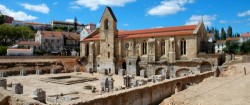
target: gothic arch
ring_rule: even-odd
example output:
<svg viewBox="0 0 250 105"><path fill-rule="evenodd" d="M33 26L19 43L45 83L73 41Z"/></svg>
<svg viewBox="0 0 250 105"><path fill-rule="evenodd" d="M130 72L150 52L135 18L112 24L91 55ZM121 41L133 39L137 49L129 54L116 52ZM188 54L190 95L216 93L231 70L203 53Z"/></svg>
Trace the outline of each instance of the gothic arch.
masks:
<svg viewBox="0 0 250 105"><path fill-rule="evenodd" d="M111 23L110 22L108 19L105 19L104 22L104 28L105 30L110 28Z"/></svg>
<svg viewBox="0 0 250 105"><path fill-rule="evenodd" d="M155 70L155 75L162 75L164 71L165 71L167 70L163 68L159 68Z"/></svg>

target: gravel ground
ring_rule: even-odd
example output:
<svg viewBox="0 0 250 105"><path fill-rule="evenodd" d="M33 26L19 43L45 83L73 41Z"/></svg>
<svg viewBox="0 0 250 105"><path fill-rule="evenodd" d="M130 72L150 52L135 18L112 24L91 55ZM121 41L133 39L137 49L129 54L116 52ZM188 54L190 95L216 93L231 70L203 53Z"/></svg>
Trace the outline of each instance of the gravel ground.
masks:
<svg viewBox="0 0 250 105"><path fill-rule="evenodd" d="M164 100L161 104L162 105L249 105L250 101L250 67L250 63L242 63L244 64L239 64L233 65L226 71L222 73L224 73L223 77L216 78L214 77L209 78L205 80L201 83L190 87L189 88L171 96L171 97ZM246 67L247 75L244 75L244 70L243 72L244 67Z"/></svg>

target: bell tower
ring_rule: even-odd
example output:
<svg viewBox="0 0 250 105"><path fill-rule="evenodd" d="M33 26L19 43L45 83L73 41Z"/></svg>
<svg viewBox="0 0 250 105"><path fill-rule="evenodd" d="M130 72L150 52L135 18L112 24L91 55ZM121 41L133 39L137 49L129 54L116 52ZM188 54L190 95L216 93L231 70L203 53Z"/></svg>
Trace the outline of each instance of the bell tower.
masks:
<svg viewBox="0 0 250 105"><path fill-rule="evenodd" d="M114 55L115 51L115 43L116 45L115 38L116 38L118 33L117 28L117 21L115 16L111 8L110 7L106 7L104 12L100 21L100 55L100 62L99 66L101 71L98 72L104 73L106 72L111 73L115 73L115 59Z"/></svg>

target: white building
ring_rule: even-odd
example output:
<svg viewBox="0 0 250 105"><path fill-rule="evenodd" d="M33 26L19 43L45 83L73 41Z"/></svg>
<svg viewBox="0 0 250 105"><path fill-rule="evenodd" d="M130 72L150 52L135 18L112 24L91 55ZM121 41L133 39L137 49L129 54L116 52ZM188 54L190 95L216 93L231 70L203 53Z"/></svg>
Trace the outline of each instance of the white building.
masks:
<svg viewBox="0 0 250 105"><path fill-rule="evenodd" d="M215 41L215 37L213 33L208 33L207 37L208 35L208 42L212 42L211 43Z"/></svg>
<svg viewBox="0 0 250 105"><path fill-rule="evenodd" d="M227 47L226 46L226 40L218 40L215 44L215 53L223 53L223 48Z"/></svg>
<svg viewBox="0 0 250 105"><path fill-rule="evenodd" d="M32 48L28 49L22 49L14 48L10 48L8 49L7 50L7 56L33 56L33 49Z"/></svg>
<svg viewBox="0 0 250 105"><path fill-rule="evenodd" d="M246 41L249 40L250 40L250 33L249 32L247 33L241 34L240 39L240 41L241 43Z"/></svg>

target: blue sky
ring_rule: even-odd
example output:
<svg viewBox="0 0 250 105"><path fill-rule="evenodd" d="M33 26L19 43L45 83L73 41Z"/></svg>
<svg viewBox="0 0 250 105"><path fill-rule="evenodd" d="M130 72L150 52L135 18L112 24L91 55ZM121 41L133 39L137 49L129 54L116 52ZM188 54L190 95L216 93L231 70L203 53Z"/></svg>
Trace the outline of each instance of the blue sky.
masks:
<svg viewBox="0 0 250 105"><path fill-rule="evenodd" d="M51 20L72 21L74 17L77 17L78 21L85 24L92 23L98 24L105 7L106 6L111 6L117 18L118 22L118 29L123 30L131 30L162 27L175 26L192 24L196 24L203 17L205 24L210 27L213 26L221 29L222 27L227 28L229 25L233 27L233 31L241 33L250 32L250 6L249 8L250 1L248 0L227 0L0 0L0 9L3 14L9 15L13 17L17 20L29 21L45 23L50 23Z"/></svg>

